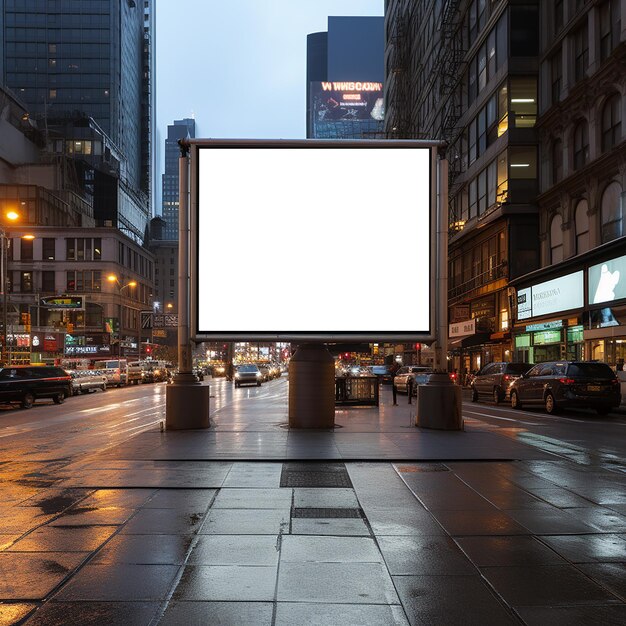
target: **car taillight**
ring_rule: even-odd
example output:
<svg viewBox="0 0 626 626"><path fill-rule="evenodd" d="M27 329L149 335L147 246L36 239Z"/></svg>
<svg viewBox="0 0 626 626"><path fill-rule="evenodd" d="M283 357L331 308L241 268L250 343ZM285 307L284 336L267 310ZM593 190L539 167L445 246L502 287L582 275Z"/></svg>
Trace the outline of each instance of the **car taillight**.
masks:
<svg viewBox="0 0 626 626"><path fill-rule="evenodd" d="M616 378L617 379L613 379L611 382L612 385L620 385L620 380Z"/></svg>
<svg viewBox="0 0 626 626"><path fill-rule="evenodd" d="M509 381L511 378L511 376L507 374L506 373L503 377L504 382L505 381Z"/></svg>
<svg viewBox="0 0 626 626"><path fill-rule="evenodd" d="M573 379L569 378L560 378L559 381L562 384L567 385L571 385L576 383L577 382Z"/></svg>

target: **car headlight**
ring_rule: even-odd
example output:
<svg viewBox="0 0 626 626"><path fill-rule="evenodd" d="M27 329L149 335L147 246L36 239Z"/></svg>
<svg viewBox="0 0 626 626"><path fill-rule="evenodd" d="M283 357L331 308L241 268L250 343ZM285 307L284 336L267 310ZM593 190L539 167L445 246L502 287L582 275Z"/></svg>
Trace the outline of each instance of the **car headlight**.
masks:
<svg viewBox="0 0 626 626"><path fill-rule="evenodd" d="M240 373L238 372L236 373L235 374L235 378L240 378Z"/></svg>
<svg viewBox="0 0 626 626"><path fill-rule="evenodd" d="M257 372L256 375L257 377L261 377L262 375L262 373L261 372Z"/></svg>

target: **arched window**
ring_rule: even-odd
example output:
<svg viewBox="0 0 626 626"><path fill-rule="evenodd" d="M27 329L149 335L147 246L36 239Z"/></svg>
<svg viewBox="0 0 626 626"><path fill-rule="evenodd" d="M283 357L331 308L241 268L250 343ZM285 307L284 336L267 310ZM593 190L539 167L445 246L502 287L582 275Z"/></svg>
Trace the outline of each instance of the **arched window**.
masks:
<svg viewBox="0 0 626 626"><path fill-rule="evenodd" d="M608 242L620 237L624 234L622 196L622 190L619 182L612 182L606 188L603 193L601 203L602 237L602 243Z"/></svg>
<svg viewBox="0 0 626 626"><path fill-rule="evenodd" d="M552 219L550 226L550 264L560 263L563 259L563 242L562 217L560 214L556 214Z"/></svg>
<svg viewBox="0 0 626 626"><path fill-rule="evenodd" d="M574 158L573 162L575 170L581 169L588 162L589 154L588 126L586 120L581 120L577 125L574 131Z"/></svg>
<svg viewBox="0 0 626 626"><path fill-rule="evenodd" d="M619 94L614 94L607 99L602 112L602 151L605 152L617 145L621 140L621 98Z"/></svg>
<svg viewBox="0 0 626 626"><path fill-rule="evenodd" d="M580 254L589 250L589 228L588 205L587 199L581 199L576 206L575 215L576 250L576 254Z"/></svg>
<svg viewBox="0 0 626 626"><path fill-rule="evenodd" d="M562 144L561 140L558 139L553 142L552 149L552 181L554 185L561 180L563 173L563 153Z"/></svg>

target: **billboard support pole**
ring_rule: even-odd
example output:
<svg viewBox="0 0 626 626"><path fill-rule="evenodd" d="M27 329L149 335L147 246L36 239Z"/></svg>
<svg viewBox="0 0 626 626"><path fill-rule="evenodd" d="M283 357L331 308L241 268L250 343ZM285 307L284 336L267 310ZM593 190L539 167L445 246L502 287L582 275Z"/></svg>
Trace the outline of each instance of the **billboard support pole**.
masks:
<svg viewBox="0 0 626 626"><path fill-rule="evenodd" d="M416 426L433 429L448 430L463 430L461 388L449 379L447 363L448 329L447 320L448 302L448 163L444 154L439 154L436 170L436 238L437 254L434 280L436 285L435 292L435 300L436 320L435 324L434 363L435 373L430 376L428 383L419 388L417 404Z"/></svg>
<svg viewBox="0 0 626 626"><path fill-rule="evenodd" d="M166 387L166 430L200 429L209 427L209 386L200 384L192 370L192 351L190 333L190 232L189 185L190 172L189 143L183 139L179 143L181 154L179 160L179 264L178 287L178 371L172 384Z"/></svg>

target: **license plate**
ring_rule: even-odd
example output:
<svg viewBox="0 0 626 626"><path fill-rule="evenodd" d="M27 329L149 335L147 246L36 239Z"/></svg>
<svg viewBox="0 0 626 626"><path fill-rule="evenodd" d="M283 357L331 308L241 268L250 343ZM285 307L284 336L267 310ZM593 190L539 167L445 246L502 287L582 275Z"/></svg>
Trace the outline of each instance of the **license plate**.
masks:
<svg viewBox="0 0 626 626"><path fill-rule="evenodd" d="M588 391L597 392L601 391L602 390L602 386L598 385L588 385L587 388Z"/></svg>

